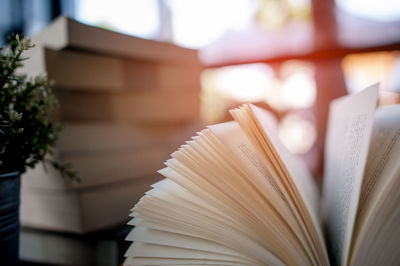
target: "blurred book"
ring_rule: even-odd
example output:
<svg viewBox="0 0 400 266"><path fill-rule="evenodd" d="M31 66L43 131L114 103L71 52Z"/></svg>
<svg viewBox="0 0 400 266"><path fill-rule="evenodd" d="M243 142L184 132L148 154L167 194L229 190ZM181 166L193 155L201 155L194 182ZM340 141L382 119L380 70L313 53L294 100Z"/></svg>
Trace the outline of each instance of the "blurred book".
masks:
<svg viewBox="0 0 400 266"><path fill-rule="evenodd" d="M197 51L177 46L170 43L148 40L122 34L108 30L83 24L65 16L60 16L50 25L40 33L32 37L32 42L39 46L43 46L58 50L62 50L68 48L100 54L126 58L132 58L136 60L145 60L161 62L177 62L186 64L190 63L199 64Z"/></svg>
<svg viewBox="0 0 400 266"><path fill-rule="evenodd" d="M102 229L118 225L127 219L126 210L130 208L133 201L138 200L148 188L153 183L161 178L155 174L122 182L109 184L105 186L92 187L85 190L58 190L44 189L27 186L22 186L21 193L21 208L20 221L23 226L62 232L84 233Z"/></svg>
<svg viewBox="0 0 400 266"><path fill-rule="evenodd" d="M150 184L159 179L155 172L179 144L201 128L200 113L200 82L201 66L197 58L197 51L176 46L171 44L142 39L82 24L66 17L59 17L40 34L32 37L32 42L36 45L26 56L31 58L25 62L23 72L30 76L47 73L49 79L54 81L54 91L60 103L60 110L57 116L65 126L58 143L56 157L63 162L70 163L72 168L81 174L82 183L74 183L61 177L59 173L50 166L39 165L25 174L22 185L21 222L22 226L64 232L85 233L122 223L127 220L126 209L145 192Z"/></svg>
<svg viewBox="0 0 400 266"><path fill-rule="evenodd" d="M71 233L61 233L30 228L21 228L20 239L20 250L19 255L20 265L63 265L67 266L96 265L119 266L123 261L123 254L126 249L126 242L124 239L129 230L126 225L109 228L109 229L83 235L78 235Z"/></svg>
<svg viewBox="0 0 400 266"><path fill-rule="evenodd" d="M126 58L68 49L62 50L56 50L39 46L27 51L27 56L29 59L24 62L24 69L30 76L47 73L49 79L56 81L54 85L55 89L66 90L114 92L127 91L156 91L160 90L171 91L178 91L187 90L200 92L200 87L199 78L201 70L199 62L190 64L186 63L152 61L141 59Z"/></svg>
<svg viewBox="0 0 400 266"><path fill-rule="evenodd" d="M197 123L186 125L163 126L153 127L111 124L71 124L67 123L58 143L58 153L56 157L63 162L71 164L74 170L78 171L82 177L82 181L78 183L63 178L59 172L51 166L38 165L33 169L28 169L26 178L24 178L23 186L28 187L57 190L81 189L108 185L112 183L136 179L154 174L157 169L161 167L170 154L183 140L187 139L201 126Z"/></svg>
<svg viewBox="0 0 400 266"><path fill-rule="evenodd" d="M200 100L198 91L185 90L172 92L159 90L150 91L110 93L103 93L60 91L56 91L56 95L60 102L61 118L64 121L85 122L113 122L118 123L165 124L178 124L199 119L200 113Z"/></svg>

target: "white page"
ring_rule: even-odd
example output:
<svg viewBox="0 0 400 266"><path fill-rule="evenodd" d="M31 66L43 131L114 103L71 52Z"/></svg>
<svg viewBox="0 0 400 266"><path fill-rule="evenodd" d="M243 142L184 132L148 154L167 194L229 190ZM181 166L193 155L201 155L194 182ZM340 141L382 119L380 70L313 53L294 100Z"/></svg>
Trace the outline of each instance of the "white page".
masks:
<svg viewBox="0 0 400 266"><path fill-rule="evenodd" d="M278 155L287 169L307 208L312 216L315 226L320 226L317 218L319 197L318 189L311 174L305 166L299 159L289 152L285 146L281 142L278 135L277 128L278 128L272 116L264 110L253 105L250 105L252 111L259 122L263 130L270 140Z"/></svg>
<svg viewBox="0 0 400 266"><path fill-rule="evenodd" d="M307 229L313 243L313 247L317 254L320 264L324 264L328 263L328 256L322 232L321 224L319 219L318 210L320 197L319 196L318 189L312 176L304 164L299 159L289 152L279 139L275 119L266 111L253 105L249 105L251 111L261 130L265 140L273 147L270 149L271 153L277 155L276 164L280 166L282 171L282 180L291 188L287 189L294 199L294 203Z"/></svg>
<svg viewBox="0 0 400 266"><path fill-rule="evenodd" d="M372 127L377 100L378 90L378 85L376 84L358 93L346 96L333 101L330 107L330 110L326 140L325 161L323 192L323 206L329 234L331 247L332 257L336 264L346 265L359 199L363 174L366 162Z"/></svg>
<svg viewBox="0 0 400 266"><path fill-rule="evenodd" d="M398 193L396 188L396 181L400 175L400 166L399 162L400 146L400 105L379 108L376 113L367 164L364 175L358 210L350 254L351 263L358 262L361 260L367 261L366 254L373 256L379 254L379 258L384 258L390 261L390 257L397 256L394 250L398 248L399 238L395 236L398 226L398 221L395 217L396 209L398 209L395 198ZM384 235L383 227L390 229L389 235ZM389 239L395 240L395 244L390 244ZM384 239L384 244L378 241ZM394 203L396 207L389 207ZM379 235L378 239L373 235Z"/></svg>
<svg viewBox="0 0 400 266"><path fill-rule="evenodd" d="M181 234L160 230L153 229L141 226L134 228L128 235L125 240L143 242L152 244L156 244L168 246L181 248L185 248L222 254L229 255L235 257L240 257L245 259L252 260L240 254L235 250L229 248L215 242L197 237Z"/></svg>
<svg viewBox="0 0 400 266"><path fill-rule="evenodd" d="M245 165L255 178L258 178L258 180L266 180L270 185L269 189L273 188L274 191L267 191L271 193L277 192L273 195L274 197L273 203L282 204L283 203L274 199L279 196L285 204L288 201L279 187L279 186L270 173L272 170L268 169L259 156L256 149L247 138L243 131L240 128L237 122L232 121L227 123L214 125L208 126L208 129L219 138L219 139L234 155L237 159Z"/></svg>
<svg viewBox="0 0 400 266"><path fill-rule="evenodd" d="M274 226L283 233L283 229L278 227L289 226L295 235L285 235L293 245L296 240L301 242L302 250L312 258L312 250L309 244L310 239L302 230L301 226L296 218L300 219L297 215L293 213L288 202L290 198L289 194L280 188L284 186L277 176L273 176L273 169L268 168L258 151L246 136L237 122L232 121L222 124L208 126L208 128L229 150L238 161L238 165L242 164L241 167L246 169L249 174L248 178L255 186L254 194L259 191L267 198L271 207L267 207L275 212L279 213L286 222L279 225L275 221ZM277 220L268 215L268 220L273 221ZM266 206L259 206L260 209ZM258 217L262 220L261 216Z"/></svg>
<svg viewBox="0 0 400 266"><path fill-rule="evenodd" d="M242 262L226 261L222 260L216 261L204 259L177 259L163 258L143 257L137 258L129 257L124 261L124 266L128 266L149 265L169 265L167 266L174 265L174 266L179 265L187 266L190 265L224 265L222 266L229 265L237 265L241 266L246 265ZM249 263L248 265L254 265L253 263Z"/></svg>
<svg viewBox="0 0 400 266"><path fill-rule="evenodd" d="M370 211L365 207L370 205L370 200L378 200L378 196L374 195L370 198L370 194L374 194L376 188L382 188L384 183L392 177L386 173L395 168L398 163L398 156L400 153L400 105L386 107L377 109L375 117L374 127L371 139L370 149L364 175L364 177L358 210L358 216L362 216L363 211Z"/></svg>
<svg viewBox="0 0 400 266"><path fill-rule="evenodd" d="M169 258L174 259L178 258L187 259L196 259L213 260L217 261L220 260L242 262L248 262L247 260L239 257L222 254L206 251L198 250L187 248L180 248L168 246L154 244L150 244L141 242L135 242L128 248L127 253L131 257L139 257L162 258Z"/></svg>

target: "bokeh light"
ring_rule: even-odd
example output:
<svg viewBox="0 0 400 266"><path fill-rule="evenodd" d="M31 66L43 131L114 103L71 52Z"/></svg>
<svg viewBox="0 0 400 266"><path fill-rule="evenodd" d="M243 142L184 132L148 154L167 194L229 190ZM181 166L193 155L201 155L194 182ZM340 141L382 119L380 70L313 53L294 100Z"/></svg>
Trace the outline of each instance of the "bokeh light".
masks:
<svg viewBox="0 0 400 266"><path fill-rule="evenodd" d="M234 1L228 0L220 0L216 1L210 0L168 0L167 3L171 11L173 41L179 45L191 48L198 48L206 46L217 39L228 30L237 30L246 28L252 22L254 14L258 5L258 1L250 0L238 0Z"/></svg>
<svg viewBox="0 0 400 266"><path fill-rule="evenodd" d="M254 64L250 65L245 65L220 68L216 73L215 86L218 87L221 92L231 98L239 102L250 102L263 101L265 98L265 93L270 83L273 76L273 72L271 68L266 65L258 64Z"/></svg>
<svg viewBox="0 0 400 266"><path fill-rule="evenodd" d="M389 22L393 21L400 20L400 1L396 0L382 0L378 1L374 0L336 0L336 5L346 11L356 16L383 22Z"/></svg>
<svg viewBox="0 0 400 266"><path fill-rule="evenodd" d="M128 34L146 38L151 38L157 35L160 24L158 13L158 7L157 0L148 0L144 1L140 0L115 0L111 1L105 0L83 0L77 2L78 4L76 18L84 23L94 25Z"/></svg>
<svg viewBox="0 0 400 266"><path fill-rule="evenodd" d="M299 154L305 153L309 151L315 143L317 135L315 125L309 120L303 118L298 114L293 113L289 113L282 119L279 125L279 136L282 142L292 153Z"/></svg>

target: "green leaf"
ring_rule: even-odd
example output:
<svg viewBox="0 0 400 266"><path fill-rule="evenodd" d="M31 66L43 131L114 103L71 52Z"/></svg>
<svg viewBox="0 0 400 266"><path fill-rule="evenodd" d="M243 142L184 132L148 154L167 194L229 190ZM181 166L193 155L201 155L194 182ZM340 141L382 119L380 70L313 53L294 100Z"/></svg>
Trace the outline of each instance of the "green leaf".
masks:
<svg viewBox="0 0 400 266"><path fill-rule="evenodd" d="M45 75L29 78L25 75L17 74L17 70L23 66L23 62L29 58L23 56L23 52L33 47L29 38L17 35L12 35L8 37L9 43L9 47L0 47L0 150L0 171L14 168L17 170L26 169L26 167L34 167L38 162L43 161L49 163L45 158L47 154L51 153L54 149L55 142L61 129L59 123L52 123L53 112L57 112L58 103L50 88L51 84ZM50 164L57 168L62 174L73 180L78 180L79 176L70 166L52 160Z"/></svg>

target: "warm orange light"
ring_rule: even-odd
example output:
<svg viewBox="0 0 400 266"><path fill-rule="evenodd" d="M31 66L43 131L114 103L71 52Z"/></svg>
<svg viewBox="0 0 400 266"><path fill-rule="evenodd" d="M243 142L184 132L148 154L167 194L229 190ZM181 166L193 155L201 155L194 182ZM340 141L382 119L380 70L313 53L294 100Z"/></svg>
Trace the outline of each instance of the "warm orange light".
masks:
<svg viewBox="0 0 400 266"><path fill-rule="evenodd" d="M263 101L265 98L265 93L272 81L272 70L268 66L260 64L256 64L252 65L249 65L226 67L217 70L215 77L215 85L222 94L239 102L250 102Z"/></svg>
<svg viewBox="0 0 400 266"><path fill-rule="evenodd" d="M375 83L380 82L380 88L386 90L391 90L389 82L392 71L395 64L395 61L398 56L398 52L377 52L371 53L349 55L344 58L342 62L343 71L345 75L346 83L349 92L353 92L362 89Z"/></svg>
<svg viewBox="0 0 400 266"><path fill-rule="evenodd" d="M227 119L226 110L240 103L249 102L265 102L272 108L276 110L301 109L308 108L314 104L316 96L316 87L314 79L314 72L311 64L300 61L290 61L283 64L279 71L281 79L276 76L274 71L268 64L252 64L236 66L223 67L216 69L209 69L204 71L202 76L203 98L203 113L206 121L219 122L218 119Z"/></svg>

